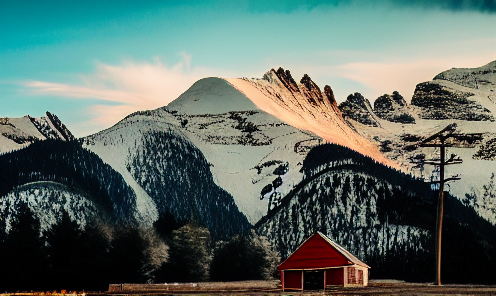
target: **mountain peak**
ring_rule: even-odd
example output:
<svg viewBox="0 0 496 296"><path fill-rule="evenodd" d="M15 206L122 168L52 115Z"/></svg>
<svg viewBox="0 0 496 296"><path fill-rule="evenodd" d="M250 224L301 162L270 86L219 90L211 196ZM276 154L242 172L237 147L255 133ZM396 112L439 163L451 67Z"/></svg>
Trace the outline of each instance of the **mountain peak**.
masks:
<svg viewBox="0 0 496 296"><path fill-rule="evenodd" d="M175 111L191 115L210 114L218 114L227 113L231 111L245 111L258 110L257 106L250 101L245 95L237 90L231 85L223 79L214 77L210 77L201 79L194 83L187 91L182 94L175 100L168 104L165 108L171 111Z"/></svg>
<svg viewBox="0 0 496 296"><path fill-rule="evenodd" d="M280 66L276 72L273 68L270 72L273 72L279 79L289 91L293 92L300 91L296 82L293 78L289 70L285 70L281 67Z"/></svg>

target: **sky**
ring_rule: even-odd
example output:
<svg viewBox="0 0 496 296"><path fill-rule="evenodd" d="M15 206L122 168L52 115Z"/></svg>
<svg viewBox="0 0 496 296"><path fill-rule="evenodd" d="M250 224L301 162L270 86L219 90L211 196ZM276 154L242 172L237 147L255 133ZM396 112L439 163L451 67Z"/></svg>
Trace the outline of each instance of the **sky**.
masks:
<svg viewBox="0 0 496 296"><path fill-rule="evenodd" d="M306 73L323 89L326 84L331 86L339 103L344 101L349 94L359 92L372 102L383 94L398 91L409 101L417 83L430 80L437 74L447 69L480 67L496 59L496 0L301 0L295 1L245 0L219 1L88 0L54 1L0 0L0 117L43 116L47 110L57 115L77 137L86 136L111 126L132 112L165 106L185 91L196 81L205 77L260 77L272 68L289 69L297 82Z"/></svg>

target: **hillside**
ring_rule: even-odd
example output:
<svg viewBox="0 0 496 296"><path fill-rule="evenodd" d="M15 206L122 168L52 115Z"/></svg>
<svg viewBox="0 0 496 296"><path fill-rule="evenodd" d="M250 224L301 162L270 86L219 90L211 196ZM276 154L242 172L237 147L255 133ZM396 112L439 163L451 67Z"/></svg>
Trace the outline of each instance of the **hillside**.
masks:
<svg viewBox="0 0 496 296"><path fill-rule="evenodd" d="M327 144L312 149L307 156L303 165L304 179L292 191L281 200L281 205L270 211L255 227L260 234L267 236L272 244L276 246L284 258L288 256L306 239L318 230L326 234L371 267L371 278L392 278L413 281L431 281L434 268L434 242L437 196L436 192L431 190L428 184L378 163L373 160L342 146ZM464 206L456 198L451 197L446 200L445 211L445 234L443 240L443 277L445 282L490 283L494 274L490 268L496 261L495 253L496 245L493 226L478 216L471 208ZM467 262L488 262L488 267L471 265ZM460 255L465 258L459 261Z"/></svg>
<svg viewBox="0 0 496 296"><path fill-rule="evenodd" d="M129 116L114 126L101 132L83 139L83 147L95 153L120 173L137 194L137 218L141 224L149 226L162 217L170 213L179 221L187 221L192 219L208 228L216 238L224 237L245 231L250 226L245 217L238 209L231 195L214 182L208 161L203 154L188 138L178 125L179 121L171 114L163 110L157 110L148 112L140 112Z"/></svg>

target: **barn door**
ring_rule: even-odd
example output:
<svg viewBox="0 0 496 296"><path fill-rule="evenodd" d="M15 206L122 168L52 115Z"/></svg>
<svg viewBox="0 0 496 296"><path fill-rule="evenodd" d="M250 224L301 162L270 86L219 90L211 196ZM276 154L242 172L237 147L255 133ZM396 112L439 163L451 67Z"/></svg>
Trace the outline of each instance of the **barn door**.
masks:
<svg viewBox="0 0 496 296"><path fill-rule="evenodd" d="M304 285L304 290L321 290L325 288L324 285L324 272L323 270L320 270L316 271L305 271L304 274L304 281L303 279Z"/></svg>

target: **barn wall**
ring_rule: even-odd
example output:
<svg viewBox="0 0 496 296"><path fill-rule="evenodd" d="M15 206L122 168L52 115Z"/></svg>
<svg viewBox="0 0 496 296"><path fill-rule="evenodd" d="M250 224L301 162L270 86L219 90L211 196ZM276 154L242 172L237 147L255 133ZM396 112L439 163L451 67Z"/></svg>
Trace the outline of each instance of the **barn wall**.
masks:
<svg viewBox="0 0 496 296"><path fill-rule="evenodd" d="M287 270L281 272L282 281L283 285L283 290L290 289L302 290L303 288L303 271L295 271Z"/></svg>
<svg viewBox="0 0 496 296"><path fill-rule="evenodd" d="M350 266L344 268L344 285L345 287L352 286L367 286L368 284L368 268L366 268L359 266Z"/></svg>
<svg viewBox="0 0 496 296"><path fill-rule="evenodd" d="M342 268L332 268L334 269L330 269L326 270L326 285L336 285L343 286L344 284L344 269Z"/></svg>

